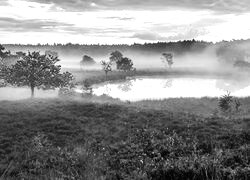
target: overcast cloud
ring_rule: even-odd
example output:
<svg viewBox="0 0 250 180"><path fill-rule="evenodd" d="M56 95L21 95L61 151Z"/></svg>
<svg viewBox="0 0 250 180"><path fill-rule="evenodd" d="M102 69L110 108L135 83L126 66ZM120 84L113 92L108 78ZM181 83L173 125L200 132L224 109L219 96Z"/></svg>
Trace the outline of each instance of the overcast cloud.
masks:
<svg viewBox="0 0 250 180"><path fill-rule="evenodd" d="M174 41L188 39L194 39L210 41L215 41L237 39L245 39L250 37L250 25L248 22L250 18L250 5L249 0L0 0L0 43L39 43L43 42L47 43L65 43L69 42L76 43L84 43L88 44L97 43L105 44L138 43L162 41Z"/></svg>
<svg viewBox="0 0 250 180"><path fill-rule="evenodd" d="M64 9L68 9L77 11L86 10L109 9L122 9L133 10L138 9L142 10L149 9L166 9L175 8L194 9L198 9L202 10L205 9L210 10L227 13L237 12L239 13L246 12L250 12L250 5L249 0L29 0L29 1L54 4L55 6L59 6Z"/></svg>

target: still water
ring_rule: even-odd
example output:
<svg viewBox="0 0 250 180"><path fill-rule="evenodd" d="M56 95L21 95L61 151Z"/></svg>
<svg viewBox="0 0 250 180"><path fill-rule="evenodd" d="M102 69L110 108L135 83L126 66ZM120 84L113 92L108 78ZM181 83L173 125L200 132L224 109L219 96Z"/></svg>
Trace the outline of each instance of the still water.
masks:
<svg viewBox="0 0 250 180"><path fill-rule="evenodd" d="M250 81L246 79L230 79L220 78L222 79L214 78L189 78L191 77L179 78L175 77L171 78L164 78L158 77L154 78L150 77L142 77L140 78L130 79L125 81L106 83L94 86L93 90L95 95L99 95L106 94L114 98L118 98L122 100L136 101L148 99L163 99L168 98L189 97L193 97L197 98L204 97L218 97L223 95L229 91L233 96L242 97L250 96Z"/></svg>
<svg viewBox="0 0 250 180"><path fill-rule="evenodd" d="M218 97L223 95L229 91L233 96L242 97L250 96L250 81L246 78L232 78L228 79L222 78L207 78L185 77L173 77L169 78L159 77L137 77L139 78L130 79L122 81L116 82L108 82L96 85L93 86L93 93L99 96L105 94L114 98L118 98L122 100L136 101L150 99L159 99L185 97L193 97L197 98L204 97ZM0 100L17 100L30 98L31 93L29 88L24 88L5 87L0 89ZM35 89L35 97L40 98L53 98L58 96L58 90L41 90ZM79 93L82 93L81 86L74 90Z"/></svg>

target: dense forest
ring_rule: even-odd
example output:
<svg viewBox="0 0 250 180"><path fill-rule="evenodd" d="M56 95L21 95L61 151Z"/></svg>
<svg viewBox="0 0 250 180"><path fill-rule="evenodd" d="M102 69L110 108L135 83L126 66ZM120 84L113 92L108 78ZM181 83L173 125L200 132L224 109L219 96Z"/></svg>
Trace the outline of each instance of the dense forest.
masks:
<svg viewBox="0 0 250 180"><path fill-rule="evenodd" d="M169 52L173 53L175 57L181 56L187 54L195 54L203 52L208 49L212 50L215 55L220 62L230 64L236 67L242 66L246 67L250 66L249 62L250 52L250 39L246 40L241 40L223 41L215 43L202 41L193 40L189 40L174 42L160 42L156 43L134 44L128 45L124 44L112 45L107 45L93 44L89 45L85 44L52 44L54 45L46 44L29 45L15 44L5 44L3 45L7 51L9 51L14 55L19 52L36 51L44 52L49 51L58 53L59 57L63 59L71 59L73 58L80 62L84 55L87 55L96 59L105 58L109 56L111 52L118 50L128 56L132 56L132 59L139 56L142 56L144 60L149 56L160 55L165 52ZM211 50L209 53L211 56Z"/></svg>
<svg viewBox="0 0 250 180"><path fill-rule="evenodd" d="M167 51L170 51L179 54L192 51L199 51L211 45L213 45L213 43L203 41L189 40L185 40L187 41L169 42L148 43L142 44L135 44L137 43L130 45L123 44L113 45L107 45L93 44L89 45L85 44L70 44L72 43L64 44L55 44L51 45L47 44L42 45L42 44L33 45L9 44L5 44L4 47L9 50L12 51L16 51L39 50L43 51L50 50L57 51L58 53L69 54L67 53L81 54L84 52L91 55L103 55L111 51L117 50L125 52L126 51L143 51L153 53L159 53Z"/></svg>

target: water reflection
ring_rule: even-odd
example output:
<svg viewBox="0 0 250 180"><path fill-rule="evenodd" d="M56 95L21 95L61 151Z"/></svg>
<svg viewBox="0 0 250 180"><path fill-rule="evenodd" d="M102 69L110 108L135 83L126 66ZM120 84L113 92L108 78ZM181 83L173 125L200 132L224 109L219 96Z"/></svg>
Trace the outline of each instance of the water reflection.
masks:
<svg viewBox="0 0 250 180"><path fill-rule="evenodd" d="M243 79L245 78L238 79L240 78L235 78L233 79L218 79L216 82L216 87L225 91L228 91L232 93L236 92L242 89L247 88L250 84L250 83L249 79Z"/></svg>
<svg viewBox="0 0 250 180"><path fill-rule="evenodd" d="M164 80L163 82L164 86L162 87L167 88L168 88L172 87L173 81L172 79L167 79L169 80Z"/></svg>
<svg viewBox="0 0 250 180"><path fill-rule="evenodd" d="M127 92L131 90L133 85L133 80L128 80L123 83L118 85L118 89L120 89L122 91Z"/></svg>
<svg viewBox="0 0 250 180"><path fill-rule="evenodd" d="M181 78L170 78L172 79L164 78L155 78L146 77L142 78L138 78L133 80L127 80L122 82L108 83L97 86L93 88L94 94L98 95L107 94L114 98L118 98L122 100L136 101L140 100L151 99L178 98L179 97L193 97L197 98L204 97L218 97L224 94L228 91L232 92L232 95L240 97L250 96L250 82L246 79L241 81L238 79L227 79L205 78L187 78L189 77ZM107 89L110 91L107 93Z"/></svg>

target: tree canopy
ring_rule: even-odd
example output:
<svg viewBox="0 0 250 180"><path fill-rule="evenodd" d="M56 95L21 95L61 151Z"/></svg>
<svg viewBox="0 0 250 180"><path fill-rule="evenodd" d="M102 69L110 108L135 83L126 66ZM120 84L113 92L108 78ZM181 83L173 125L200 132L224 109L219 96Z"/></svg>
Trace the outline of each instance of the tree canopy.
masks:
<svg viewBox="0 0 250 180"><path fill-rule="evenodd" d="M84 55L80 63L81 66L88 65L92 65L96 64L95 60L91 57L87 55Z"/></svg>
<svg viewBox="0 0 250 180"><path fill-rule="evenodd" d="M60 73L61 66L55 64L59 61L58 57L55 57L51 55L41 55L40 52L29 52L26 56L26 53L22 58L22 59L17 61L17 63L5 69L4 78L7 83L12 85L19 86L28 86L31 88L31 92L32 98L34 95L34 88L51 89L63 87L68 87L72 85L71 82L73 78L72 74L68 72Z"/></svg>
<svg viewBox="0 0 250 180"><path fill-rule="evenodd" d="M111 64L115 63L116 65L116 69L118 70L129 71L133 69L133 64L132 60L126 57L123 57L123 54L119 51L115 50L117 51L112 52L110 55L110 62Z"/></svg>
<svg viewBox="0 0 250 180"><path fill-rule="evenodd" d="M110 55L110 62L112 63L116 63L122 59L123 58L123 54L119 51L115 50L117 51L112 52Z"/></svg>
<svg viewBox="0 0 250 180"><path fill-rule="evenodd" d="M121 60L117 61L117 68L118 70L129 71L133 69L133 64L132 60L126 57L122 58Z"/></svg>

